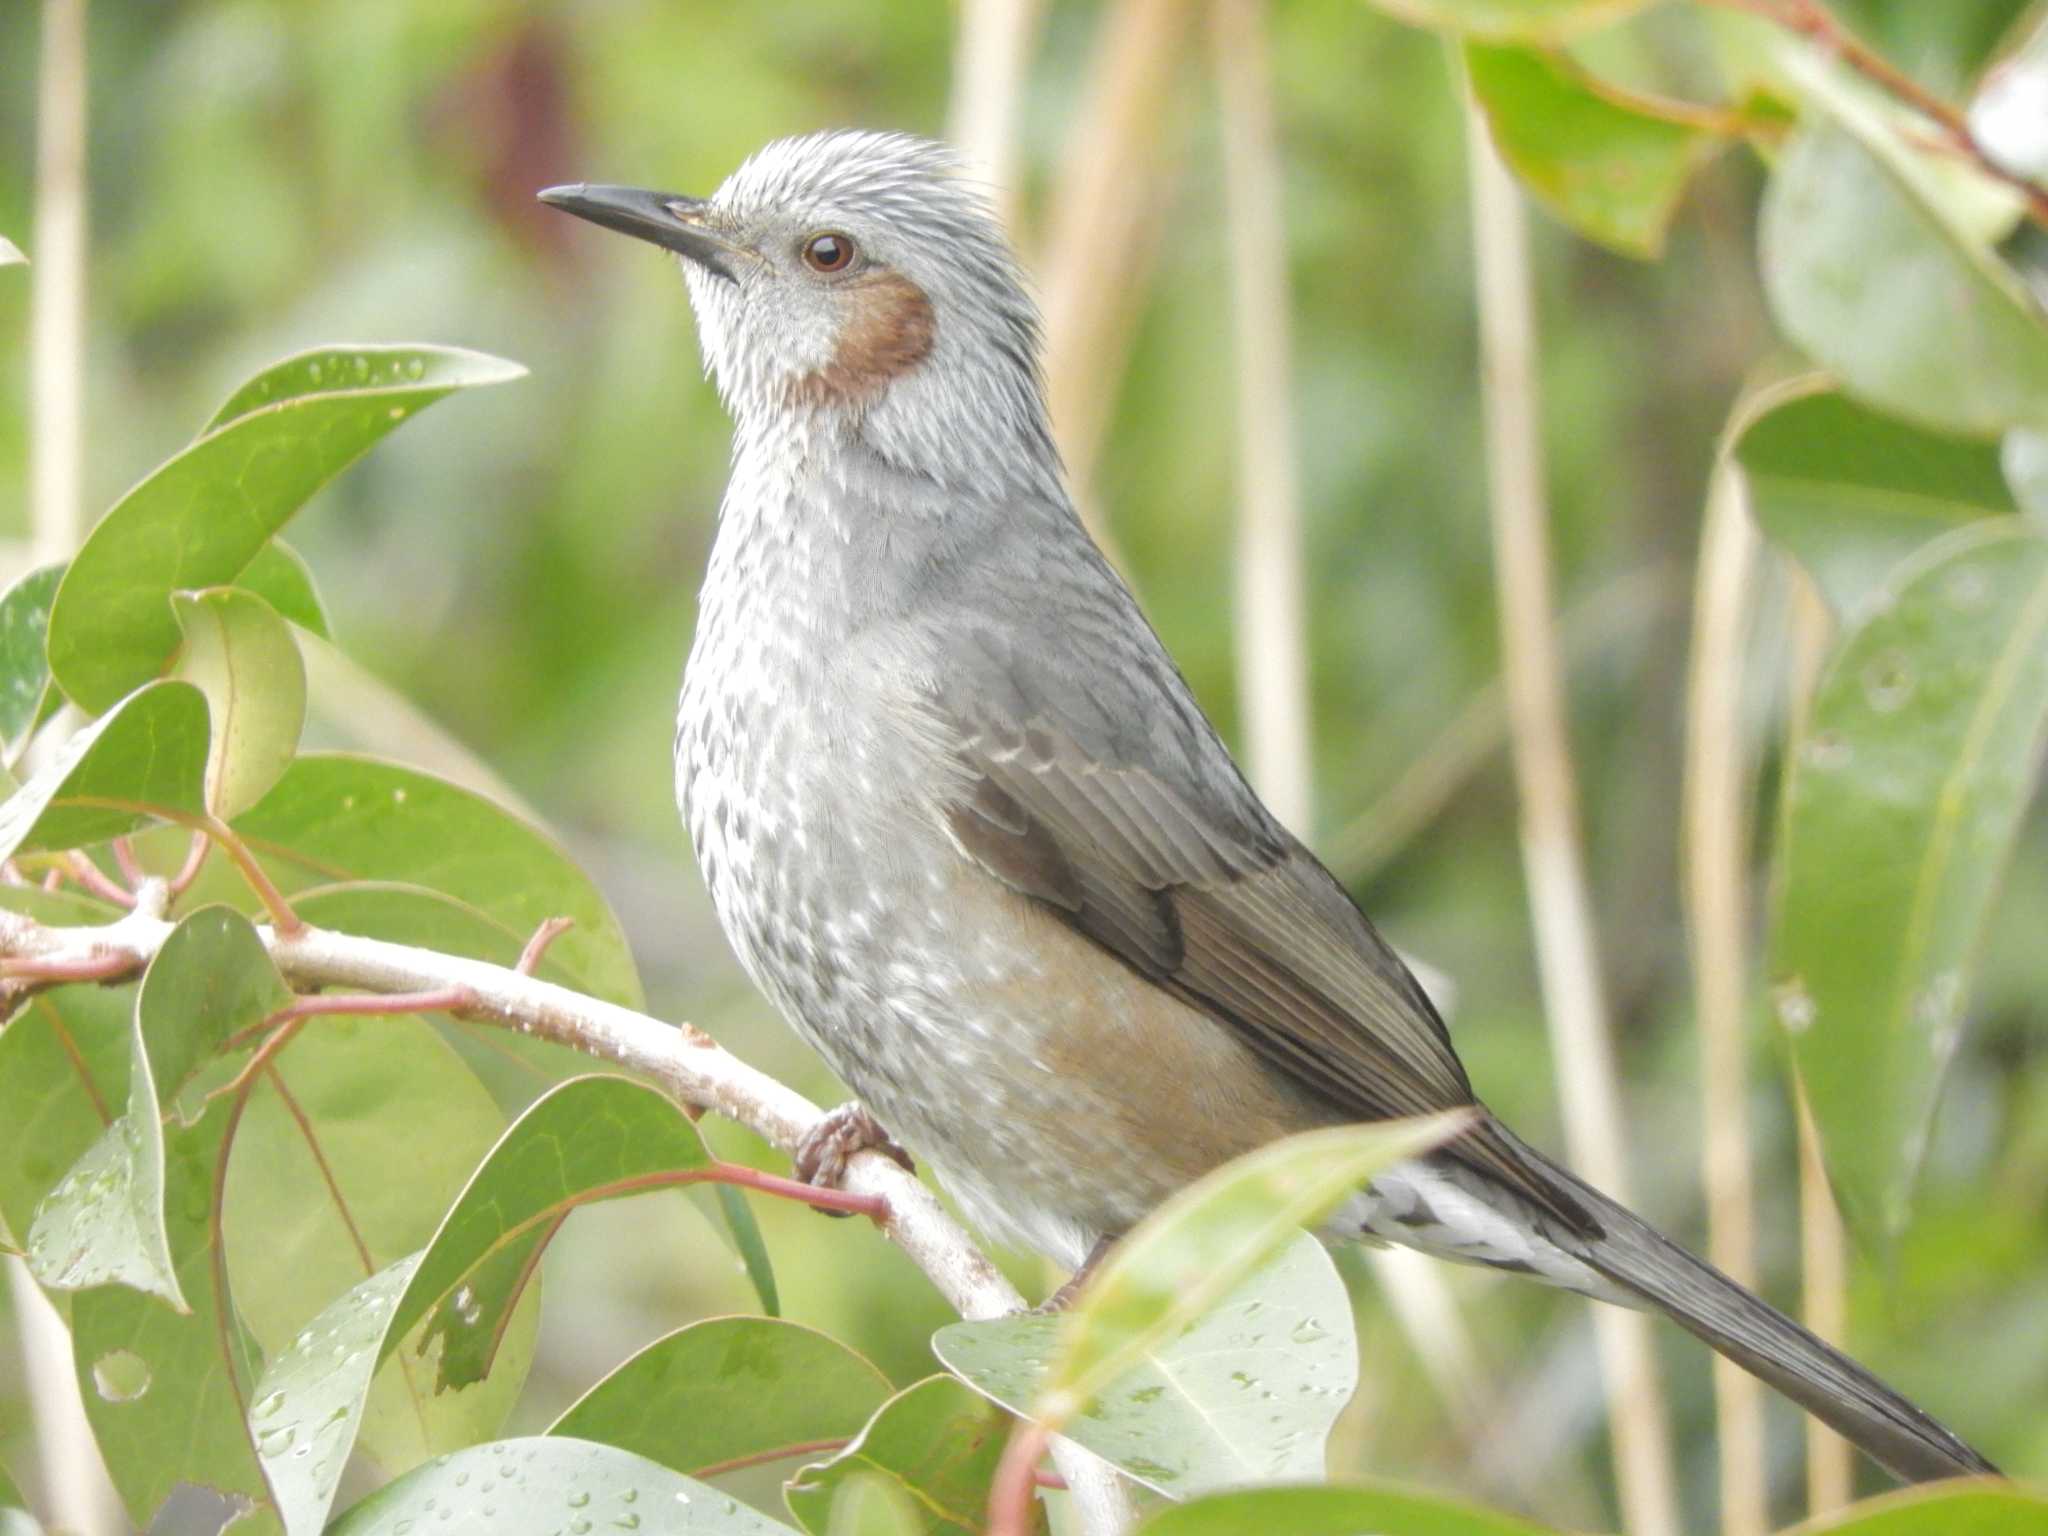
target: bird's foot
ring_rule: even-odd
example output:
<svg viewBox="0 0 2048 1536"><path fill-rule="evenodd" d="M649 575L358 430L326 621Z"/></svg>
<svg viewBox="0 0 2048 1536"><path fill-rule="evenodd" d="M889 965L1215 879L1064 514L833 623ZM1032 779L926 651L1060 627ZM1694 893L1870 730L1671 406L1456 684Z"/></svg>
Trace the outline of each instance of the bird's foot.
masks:
<svg viewBox="0 0 2048 1536"><path fill-rule="evenodd" d="M1069 1310L1081 1294L1085 1286L1116 1241L1113 1235L1098 1238L1078 1270L1037 1306L1026 1309L1024 1315L1039 1316L1054 1316Z"/></svg>
<svg viewBox="0 0 2048 1536"><path fill-rule="evenodd" d="M800 1182L824 1188L840 1189L850 1157L863 1150L877 1150L912 1174L916 1167L909 1153L899 1146L865 1107L850 1101L828 1112L800 1141L793 1157L793 1173ZM850 1212L813 1207L828 1216L847 1216Z"/></svg>

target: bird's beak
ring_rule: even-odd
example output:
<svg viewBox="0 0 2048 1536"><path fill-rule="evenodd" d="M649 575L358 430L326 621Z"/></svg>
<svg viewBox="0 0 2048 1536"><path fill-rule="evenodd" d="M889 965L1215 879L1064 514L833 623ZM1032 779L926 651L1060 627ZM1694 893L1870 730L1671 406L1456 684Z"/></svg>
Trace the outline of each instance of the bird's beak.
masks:
<svg viewBox="0 0 2048 1536"><path fill-rule="evenodd" d="M703 199L615 185L577 184L548 188L538 193L539 200L601 226L647 241L684 256L710 273L728 281L736 281L735 259L751 253L708 228L703 219L709 204Z"/></svg>

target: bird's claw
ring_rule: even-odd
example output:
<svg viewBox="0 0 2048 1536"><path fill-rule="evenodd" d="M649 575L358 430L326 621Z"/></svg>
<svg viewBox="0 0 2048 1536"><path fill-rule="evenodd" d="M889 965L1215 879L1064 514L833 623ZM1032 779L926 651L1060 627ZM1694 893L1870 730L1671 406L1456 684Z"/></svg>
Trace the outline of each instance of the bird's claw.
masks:
<svg viewBox="0 0 2048 1536"><path fill-rule="evenodd" d="M907 1172L915 1173L915 1165L909 1153L899 1146L866 1108L850 1101L829 1112L800 1140L793 1158L793 1172L798 1181L823 1188L841 1188L850 1157L863 1150L876 1150L896 1162ZM838 1217L852 1213L813 1206L823 1214Z"/></svg>

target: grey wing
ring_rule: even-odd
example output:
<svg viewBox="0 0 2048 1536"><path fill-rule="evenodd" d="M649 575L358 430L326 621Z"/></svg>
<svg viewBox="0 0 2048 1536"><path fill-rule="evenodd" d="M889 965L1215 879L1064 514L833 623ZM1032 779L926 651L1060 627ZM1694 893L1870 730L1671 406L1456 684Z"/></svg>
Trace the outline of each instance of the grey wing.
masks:
<svg viewBox="0 0 2048 1536"><path fill-rule="evenodd" d="M938 672L934 701L960 770L959 788L942 813L964 853L1132 967L1237 1031L1261 1057L1345 1118L1369 1120L1432 1112L1473 1103L1470 1085L1439 1016L1412 976L1330 873L1272 818L1245 781L1121 583L1106 568L1090 571L1089 599L1024 627L961 612ZM1576 1228L1586 1214L1483 1125L1452 1152L1514 1182Z"/></svg>

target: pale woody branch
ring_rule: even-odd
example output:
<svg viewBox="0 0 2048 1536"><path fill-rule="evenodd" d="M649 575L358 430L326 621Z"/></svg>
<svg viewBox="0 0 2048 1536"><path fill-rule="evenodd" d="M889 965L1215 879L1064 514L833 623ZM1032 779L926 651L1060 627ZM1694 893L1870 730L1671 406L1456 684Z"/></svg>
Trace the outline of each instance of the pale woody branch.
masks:
<svg viewBox="0 0 2048 1536"><path fill-rule="evenodd" d="M296 991L341 987L383 994L465 988L477 1001L469 1016L564 1045L648 1079L683 1103L720 1113L789 1152L824 1113L807 1098L728 1053L707 1035L688 1025L676 1026L506 968L428 950L308 927L287 937L266 926L256 929L281 974ZM868 1151L850 1160L843 1186L850 1192L886 1199L890 1213L882 1228L965 1319L995 1318L1020 1310L1025 1301L918 1180L888 1158ZM101 928L53 928L12 912L0 912L0 962L20 986L46 965L56 974L81 968L103 975L123 956L138 970L149 962L171 932L161 882L147 881L138 892L136 910ZM1127 1489L1107 1465L1066 1442L1054 1442L1054 1456L1089 1536L1115 1536L1135 1522Z"/></svg>

